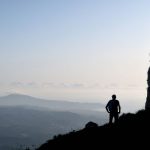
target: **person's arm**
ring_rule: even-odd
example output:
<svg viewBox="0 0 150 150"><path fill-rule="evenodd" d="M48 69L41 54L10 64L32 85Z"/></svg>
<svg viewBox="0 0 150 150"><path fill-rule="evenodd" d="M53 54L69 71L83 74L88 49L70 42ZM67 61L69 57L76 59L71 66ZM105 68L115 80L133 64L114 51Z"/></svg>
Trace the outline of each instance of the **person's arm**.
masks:
<svg viewBox="0 0 150 150"><path fill-rule="evenodd" d="M119 102L118 107L118 113L121 113L121 107Z"/></svg>
<svg viewBox="0 0 150 150"><path fill-rule="evenodd" d="M105 107L107 112L110 113L109 108L108 109L109 101L106 106L107 107Z"/></svg>

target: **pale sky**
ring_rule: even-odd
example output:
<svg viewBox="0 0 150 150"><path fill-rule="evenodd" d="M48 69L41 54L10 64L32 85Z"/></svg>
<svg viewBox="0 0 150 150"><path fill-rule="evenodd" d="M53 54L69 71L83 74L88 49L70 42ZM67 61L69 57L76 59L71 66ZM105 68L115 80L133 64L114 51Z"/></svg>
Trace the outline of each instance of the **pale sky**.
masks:
<svg viewBox="0 0 150 150"><path fill-rule="evenodd" d="M146 101L147 75L147 71L149 66L150 40L150 0L0 0L0 95L5 95L11 93L19 93L48 99L87 102L100 102L105 104L110 99L112 94L116 94L124 110L132 110L143 107Z"/></svg>

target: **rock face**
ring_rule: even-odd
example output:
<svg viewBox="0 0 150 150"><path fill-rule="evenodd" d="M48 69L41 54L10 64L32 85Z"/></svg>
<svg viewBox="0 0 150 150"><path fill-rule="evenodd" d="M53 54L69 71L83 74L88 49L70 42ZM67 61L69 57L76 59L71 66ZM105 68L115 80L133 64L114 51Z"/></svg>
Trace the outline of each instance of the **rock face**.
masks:
<svg viewBox="0 0 150 150"><path fill-rule="evenodd" d="M85 125L85 128L93 128L98 127L98 124L91 121L89 122Z"/></svg>
<svg viewBox="0 0 150 150"><path fill-rule="evenodd" d="M150 110L150 68L149 66L148 73L148 77L147 82L148 86L147 91L147 97L145 105L145 109L148 110Z"/></svg>

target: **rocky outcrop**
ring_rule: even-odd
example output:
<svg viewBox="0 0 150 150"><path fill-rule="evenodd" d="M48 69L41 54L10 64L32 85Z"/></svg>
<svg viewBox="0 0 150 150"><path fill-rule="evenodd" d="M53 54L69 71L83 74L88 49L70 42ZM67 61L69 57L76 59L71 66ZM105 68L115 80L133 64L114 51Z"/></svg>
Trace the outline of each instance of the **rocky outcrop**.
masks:
<svg viewBox="0 0 150 150"><path fill-rule="evenodd" d="M150 110L150 67L149 67L147 75L148 75L147 84L148 84L147 93L147 97L145 105L145 109L148 110Z"/></svg>

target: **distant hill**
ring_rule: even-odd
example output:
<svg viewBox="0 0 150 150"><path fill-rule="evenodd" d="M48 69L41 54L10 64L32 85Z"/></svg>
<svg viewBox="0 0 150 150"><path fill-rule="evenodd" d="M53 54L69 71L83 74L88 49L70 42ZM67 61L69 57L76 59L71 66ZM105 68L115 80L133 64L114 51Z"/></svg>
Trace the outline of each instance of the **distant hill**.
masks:
<svg viewBox="0 0 150 150"><path fill-rule="evenodd" d="M101 103L88 103L70 102L64 101L46 100L40 99L25 95L11 94L11 95L0 97L0 150L14 150L21 145L28 146L35 145L37 146L41 144L45 141L49 139L53 138L54 135L61 134L75 130L83 128L87 121L93 121L98 122L99 126L107 121L107 113L103 111L97 111L95 110L105 108Z"/></svg>
<svg viewBox="0 0 150 150"><path fill-rule="evenodd" d="M92 119L94 121L100 121L103 119L101 118L91 117L87 115L82 115L70 112L60 111L37 110L25 107L13 106L15 107L10 107L6 106L8 107L0 107L0 150L10 150L15 149L21 145L29 146L33 145L37 146L41 144L46 140L50 139L55 135L62 133L61 134L68 132L69 132L75 129L79 129L83 128L86 122Z"/></svg>
<svg viewBox="0 0 150 150"><path fill-rule="evenodd" d="M46 109L50 109L55 111L58 110L66 110L70 111L77 110L93 110L104 109L104 105L100 103L89 103L71 102L67 101L49 100L41 99L25 95L15 94L10 94L10 95L2 97L0 97L0 106L32 106L32 109L34 106L37 110L38 106L39 108L44 107Z"/></svg>
<svg viewBox="0 0 150 150"><path fill-rule="evenodd" d="M134 114L132 113L122 114L119 119L119 122L113 125L105 124L101 126L84 128L80 130L73 131L66 134L61 134L57 136L53 139L48 141L44 144L40 146L37 150L43 150L68 149L90 149L94 150L101 149L118 149L116 150L125 149L147 149L149 146L150 125L150 111L140 110Z"/></svg>

